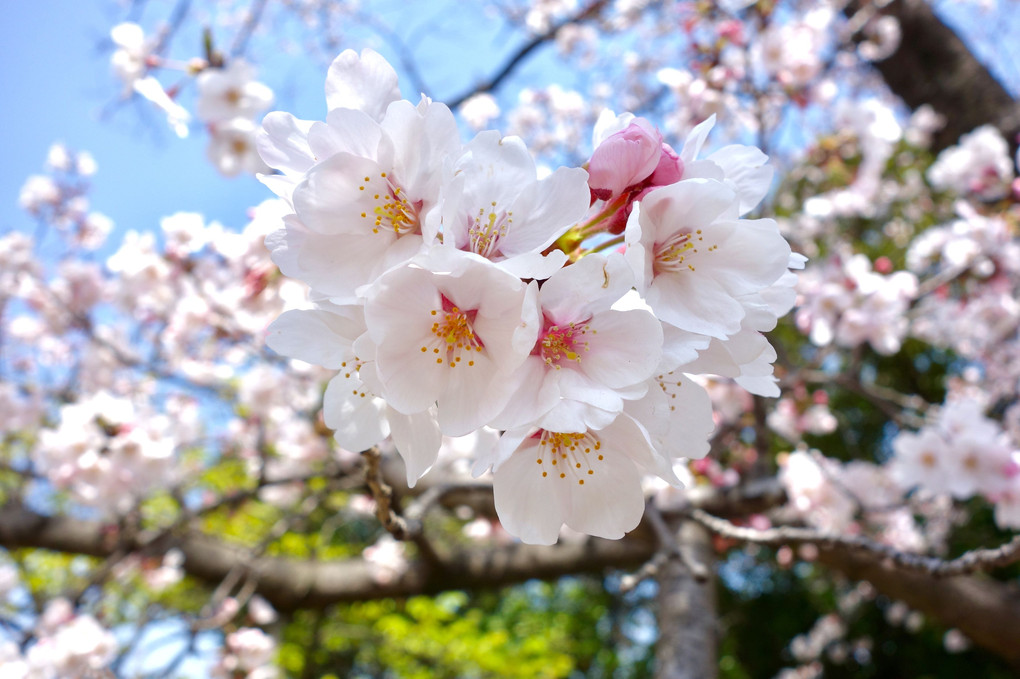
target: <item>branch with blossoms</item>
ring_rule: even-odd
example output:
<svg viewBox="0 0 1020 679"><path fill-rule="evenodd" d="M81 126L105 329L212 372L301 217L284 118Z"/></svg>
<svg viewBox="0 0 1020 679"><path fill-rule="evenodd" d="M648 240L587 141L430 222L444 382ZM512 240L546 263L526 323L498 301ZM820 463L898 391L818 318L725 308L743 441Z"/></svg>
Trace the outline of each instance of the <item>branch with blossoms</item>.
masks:
<svg viewBox="0 0 1020 679"><path fill-rule="evenodd" d="M818 530L784 526L766 529L758 529L736 525L731 522L693 507L687 514L694 520L722 537L742 542L774 546L785 545L812 544L824 550L838 547L872 556L889 567L903 570L920 572L936 577L949 577L1001 568L1020 561L1020 536L1014 536L1011 540L996 548L982 548L969 551L955 558L948 560L906 552L862 536L850 536L827 533Z"/></svg>
<svg viewBox="0 0 1020 679"><path fill-rule="evenodd" d="M645 509L638 468L678 486L673 459L705 456L713 426L706 391L688 374L725 374L756 394L777 394L769 357L776 356L762 334L793 304L791 267L802 266L771 220L741 219L764 198L772 172L760 150L735 145L698 159L713 121L697 126L677 153L646 120L604 114L595 133L597 146L586 169L560 168L540 182L523 142L488 130L461 146L450 110L425 98L417 107L399 98L396 73L376 52L342 53L330 68L325 91L332 115L326 123L306 123L281 112L267 115L259 148L280 173L264 180L294 211L266 241L284 274L304 281L321 300L312 309L287 311L270 327L266 343L281 354L340 371L325 390L322 414L343 448L364 450L390 436L406 464L408 486L441 460L442 436L463 436L487 427L503 432L494 450L476 452L475 475L492 467L496 508L504 528L528 542L552 544L563 524L593 535L618 538L637 525ZM331 134L331 147L313 151L318 134Z"/></svg>

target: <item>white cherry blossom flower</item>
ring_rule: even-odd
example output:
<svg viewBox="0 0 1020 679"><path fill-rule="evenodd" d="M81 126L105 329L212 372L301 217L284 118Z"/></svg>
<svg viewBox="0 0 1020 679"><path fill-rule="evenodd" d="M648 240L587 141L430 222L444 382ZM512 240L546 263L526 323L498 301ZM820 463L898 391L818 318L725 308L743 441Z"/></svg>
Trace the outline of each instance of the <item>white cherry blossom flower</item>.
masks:
<svg viewBox="0 0 1020 679"><path fill-rule="evenodd" d="M743 216L756 207L769 192L774 174L774 168L767 164L769 157L756 147L740 145L727 145L703 159L698 158L715 123L716 117L714 113L690 131L679 154L683 170L682 179L703 178L721 180L735 190L739 198L739 215Z"/></svg>
<svg viewBox="0 0 1020 679"><path fill-rule="evenodd" d="M286 275L298 278L339 304L357 300L356 291L386 270L410 259L423 247L423 221L438 199L442 164L459 153L460 147L455 120L446 106L424 102L418 108L403 100L392 104L379 124L362 112L349 109L332 110L326 125L313 125L309 132L309 147L321 160L309 169L303 181L292 191L295 216L285 219L285 228L266 239L274 260Z"/></svg>
<svg viewBox="0 0 1020 679"><path fill-rule="evenodd" d="M453 175L443 188L441 208L429 214L431 232L438 232L441 222L443 242L480 255L523 278L545 279L562 266L567 258L562 251L556 250L544 258L541 252L584 216L590 203L587 174L579 168L560 168L544 179L537 181L534 160L522 141L516 137L502 137L495 130L479 133L464 149L464 153L452 168Z"/></svg>
<svg viewBox="0 0 1020 679"><path fill-rule="evenodd" d="M637 275L637 287L661 321L684 330L723 339L738 332L747 312L739 298L760 292L780 279L786 272L791 252L773 220L738 220L738 198L734 190L718 180L690 179L651 191L641 202L629 219L626 232L627 258Z"/></svg>
<svg viewBox="0 0 1020 679"><path fill-rule="evenodd" d="M391 436L397 450L405 461L408 485L412 486L436 462L441 442L441 438L433 407L426 407L415 413L405 414L397 411L379 396L381 390L375 372L374 357L365 354L375 349L367 339L363 307L329 307L319 309L286 311L270 326L266 339L267 345L280 354L339 371L329 382L323 398L323 417L326 425L335 430L335 438L343 448L354 451L365 450Z"/></svg>
<svg viewBox="0 0 1020 679"><path fill-rule="evenodd" d="M213 125L210 130L210 137L206 152L209 159L221 174L228 177L233 177L243 172L252 175L269 171L269 167L264 163L258 153L255 142L257 127L251 120L239 117Z"/></svg>
<svg viewBox="0 0 1020 679"><path fill-rule="evenodd" d="M196 79L198 97L196 103L196 116L209 123L224 123L236 118L253 120L257 114L270 106L273 101L273 92L268 86L255 80L254 68L242 59L230 61L226 68L209 68L200 73Z"/></svg>
<svg viewBox="0 0 1020 679"><path fill-rule="evenodd" d="M479 474L491 464L493 468L493 486L496 509L503 527L510 533L531 544L554 544L563 525L585 534L612 539L620 538L639 523L644 511L644 495L641 483L641 471L656 473L672 483L679 485L670 465L656 454L640 425L623 413L604 429L579 432L558 432L529 428L506 432L489 458L481 458L474 470Z"/></svg>
<svg viewBox="0 0 1020 679"><path fill-rule="evenodd" d="M437 403L440 428L448 436L466 435L484 424L505 407L515 387L514 374L534 347L541 326L533 292L519 279L477 255L441 246L415 258L411 264L388 271L371 286L366 295L365 316L369 335L376 348L376 367L381 386L381 396L397 410L408 414L420 412Z"/></svg>
<svg viewBox="0 0 1020 679"><path fill-rule="evenodd" d="M618 310L610 308L632 285L633 276L621 256L589 255L557 272L542 285L538 295L543 320L537 343L520 370L520 386L507 408L492 424L505 430L535 423L542 428L562 432L604 427L623 410L624 400L640 397L646 388L643 384L659 364L662 342L661 324L648 312L642 309Z"/></svg>

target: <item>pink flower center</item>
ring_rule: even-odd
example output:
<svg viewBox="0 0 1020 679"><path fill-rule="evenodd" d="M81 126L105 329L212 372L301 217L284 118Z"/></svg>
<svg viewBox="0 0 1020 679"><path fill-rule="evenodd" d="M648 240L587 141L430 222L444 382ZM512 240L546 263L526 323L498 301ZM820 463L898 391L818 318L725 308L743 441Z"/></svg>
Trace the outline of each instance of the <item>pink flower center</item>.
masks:
<svg viewBox="0 0 1020 679"><path fill-rule="evenodd" d="M597 464L604 459L599 439L590 432L578 433L560 433L541 430L534 435L540 437L540 443L536 452L536 462L542 468L541 477L546 478L552 474L553 478L566 479L568 474L583 487L586 477L594 475L593 463Z"/></svg>
<svg viewBox="0 0 1020 679"><path fill-rule="evenodd" d="M683 271L695 271L695 266L690 260L692 256L698 254L699 248L703 248L703 240L702 229L692 232L688 230L682 230L672 235L662 242L655 244L653 252L653 273L657 275L664 273L675 273ZM708 252L712 252L718 249L718 245L711 245L704 249Z"/></svg>
<svg viewBox="0 0 1020 679"><path fill-rule="evenodd" d="M475 361L470 358L473 352L481 352L484 344L474 331L473 323L478 311L462 311L443 295L442 300L442 309L434 309L429 312L436 319L433 323L431 329L434 339L431 343L431 349L437 364L446 363L452 368L463 361L464 355L468 355L467 366L474 366ZM424 345L419 349L423 353L429 353L430 346Z"/></svg>
<svg viewBox="0 0 1020 679"><path fill-rule="evenodd" d="M512 212L494 211L497 204L494 200L487 213L484 207L479 209L477 217L468 215L468 231L470 246L470 251L490 259L498 253L500 240L506 236L513 222Z"/></svg>
<svg viewBox="0 0 1020 679"><path fill-rule="evenodd" d="M384 172L379 175L381 186L372 186L373 177L365 176L359 191L370 193L374 207L361 213L361 218L372 221L372 233L391 232L399 236L410 233L420 233L420 212L423 201L408 201L403 188Z"/></svg>
<svg viewBox="0 0 1020 679"><path fill-rule="evenodd" d="M588 341L584 339L587 334L596 334L587 323L569 323L563 326L552 324L546 318L546 324L536 346L534 353L542 357L547 365L560 369L562 362L574 362L580 365L582 354L590 349Z"/></svg>

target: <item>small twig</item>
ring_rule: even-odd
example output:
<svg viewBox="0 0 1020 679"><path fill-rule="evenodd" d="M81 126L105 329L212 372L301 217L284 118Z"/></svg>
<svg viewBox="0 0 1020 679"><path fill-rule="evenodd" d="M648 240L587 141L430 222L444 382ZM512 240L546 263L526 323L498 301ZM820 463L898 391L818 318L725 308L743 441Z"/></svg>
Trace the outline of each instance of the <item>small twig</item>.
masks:
<svg viewBox="0 0 1020 679"><path fill-rule="evenodd" d="M708 568L699 560L695 559L691 551L677 541L676 535L653 502L649 501L646 506L645 516L655 533L660 545L659 550L633 574L625 576L621 579L620 592L626 593L632 590L643 580L656 576L664 564L672 558L677 558L697 582L706 582L710 576Z"/></svg>
<svg viewBox="0 0 1020 679"><path fill-rule="evenodd" d="M692 508L687 511L689 517L720 536L743 542L770 545L778 545L812 543L823 549L839 546L879 557L901 570L921 572L936 577L948 577L989 570L1020 562L1020 535L1015 536L1009 541L998 547L971 550L952 560L947 560L906 552L861 536L843 536L811 529L786 526L764 530L742 527L698 509Z"/></svg>
<svg viewBox="0 0 1020 679"><path fill-rule="evenodd" d="M259 24L264 10L268 0L255 0L241 29L237 35L230 51L230 56L236 58L243 55L247 47L248 42Z"/></svg>
<svg viewBox="0 0 1020 679"><path fill-rule="evenodd" d="M412 536L406 520L395 512L392 507L393 495L393 489L383 480L380 468L381 453L376 445L360 453L365 461L365 479L371 494L376 503L376 516L386 531L399 540L407 540Z"/></svg>
<svg viewBox="0 0 1020 679"><path fill-rule="evenodd" d="M448 105L452 109L456 109L468 99L474 95L491 92L501 84L533 50L553 39L561 29L570 24L577 23L596 17L607 4L609 0L598 0L583 8L575 15L567 18L553 25L546 31L534 37L513 54L494 76L488 80L453 98Z"/></svg>

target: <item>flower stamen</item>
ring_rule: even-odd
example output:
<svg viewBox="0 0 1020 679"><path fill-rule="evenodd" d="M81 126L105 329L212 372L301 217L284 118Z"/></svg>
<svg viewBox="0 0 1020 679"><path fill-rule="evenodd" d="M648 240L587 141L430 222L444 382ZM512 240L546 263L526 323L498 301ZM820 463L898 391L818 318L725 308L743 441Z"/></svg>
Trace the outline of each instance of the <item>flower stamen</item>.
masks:
<svg viewBox="0 0 1020 679"><path fill-rule="evenodd" d="M542 430L535 435L540 437L540 444L538 448L536 461L542 468L541 476L546 479L550 473L545 467L545 459L549 460L551 466L556 467L552 472L554 478L566 479L568 475L577 480L578 485L583 486L586 478L595 474L593 465L604 460L599 439L592 432L576 433L561 433Z"/></svg>

